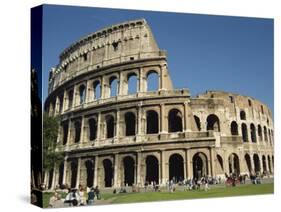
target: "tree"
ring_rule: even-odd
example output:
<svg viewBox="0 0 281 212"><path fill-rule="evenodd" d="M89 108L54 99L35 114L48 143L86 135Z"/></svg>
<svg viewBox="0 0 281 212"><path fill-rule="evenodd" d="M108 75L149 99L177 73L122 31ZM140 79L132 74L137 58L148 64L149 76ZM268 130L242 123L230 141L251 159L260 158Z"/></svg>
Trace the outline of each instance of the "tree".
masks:
<svg viewBox="0 0 281 212"><path fill-rule="evenodd" d="M59 118L57 117L53 117L49 116L45 113L44 112L43 119L43 170L45 171L49 171L54 168L54 164L57 163L57 164L61 163L64 157L62 152L55 151L56 149L57 139L59 124Z"/></svg>

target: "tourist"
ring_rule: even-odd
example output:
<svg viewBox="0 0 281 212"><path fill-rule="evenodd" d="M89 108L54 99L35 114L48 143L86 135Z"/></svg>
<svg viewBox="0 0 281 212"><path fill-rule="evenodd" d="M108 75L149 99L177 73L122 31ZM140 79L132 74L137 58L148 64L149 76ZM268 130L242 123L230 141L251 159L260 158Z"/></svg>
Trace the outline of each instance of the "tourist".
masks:
<svg viewBox="0 0 281 212"><path fill-rule="evenodd" d="M93 205L94 203L95 194L94 190L96 190L92 187L88 193L88 200L87 201L88 205Z"/></svg>
<svg viewBox="0 0 281 212"><path fill-rule="evenodd" d="M98 186L96 186L95 189L95 191L94 191L97 197L97 200L100 200L101 198L101 194Z"/></svg>
<svg viewBox="0 0 281 212"><path fill-rule="evenodd" d="M80 205L86 205L86 200L85 193L84 189L82 185L79 185L79 189L78 193L80 197Z"/></svg>

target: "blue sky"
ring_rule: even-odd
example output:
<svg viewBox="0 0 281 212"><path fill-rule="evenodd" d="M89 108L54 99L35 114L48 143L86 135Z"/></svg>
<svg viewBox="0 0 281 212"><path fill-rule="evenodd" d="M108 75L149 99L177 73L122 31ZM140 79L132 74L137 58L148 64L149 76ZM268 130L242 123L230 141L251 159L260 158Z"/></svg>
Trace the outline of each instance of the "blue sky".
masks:
<svg viewBox="0 0 281 212"><path fill-rule="evenodd" d="M109 25L133 19L145 18L150 26L160 48L168 51L168 64L169 72L175 88L188 88L193 96L208 90L222 90L247 95L260 100L269 106L273 112L273 19L268 19L222 16L199 15L182 13L170 13L146 11L110 9L85 7L78 7L45 5L43 15L43 101L47 95L48 71L59 63L59 54L68 46L80 38L86 35Z"/></svg>

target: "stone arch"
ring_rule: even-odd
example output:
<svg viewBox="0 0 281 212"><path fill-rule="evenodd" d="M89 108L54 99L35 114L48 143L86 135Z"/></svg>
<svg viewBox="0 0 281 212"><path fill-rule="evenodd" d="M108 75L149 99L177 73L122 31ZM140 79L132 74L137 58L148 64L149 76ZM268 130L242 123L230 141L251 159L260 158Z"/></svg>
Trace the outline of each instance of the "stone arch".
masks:
<svg viewBox="0 0 281 212"><path fill-rule="evenodd" d="M149 70L146 75L146 80L147 86L146 84L147 91L157 91L159 88L159 75L157 71L153 70Z"/></svg>
<svg viewBox="0 0 281 212"><path fill-rule="evenodd" d="M172 154L169 158L169 180L173 180L175 182L179 182L183 180L184 178L184 161L183 157L179 154L175 153L176 154Z"/></svg>
<svg viewBox="0 0 281 212"><path fill-rule="evenodd" d="M169 132L181 132L183 129L182 116L181 112L177 109L171 109L169 112L168 116L168 120Z"/></svg>
<svg viewBox="0 0 281 212"><path fill-rule="evenodd" d="M113 138L115 134L115 128L114 117L112 115L108 115L105 117L106 125L106 138Z"/></svg>
<svg viewBox="0 0 281 212"><path fill-rule="evenodd" d="M267 130L266 126L264 126L264 140L267 142L268 141Z"/></svg>
<svg viewBox="0 0 281 212"><path fill-rule="evenodd" d="M214 114L210 114L207 118L207 130L212 130L218 132L220 131L220 122L218 117Z"/></svg>
<svg viewBox="0 0 281 212"><path fill-rule="evenodd" d="M150 183L152 182L156 182L157 185L159 182L159 164L158 160L155 156L151 155L148 155L146 158L146 182Z"/></svg>
<svg viewBox="0 0 281 212"><path fill-rule="evenodd" d="M94 171L94 164L92 160L89 160L85 161L86 173L87 173L86 184L88 188L93 187Z"/></svg>
<svg viewBox="0 0 281 212"><path fill-rule="evenodd" d="M101 98L101 84L99 80L97 80L93 82L93 99L96 100Z"/></svg>
<svg viewBox="0 0 281 212"><path fill-rule="evenodd" d="M59 98L59 113L62 113L63 109L63 94L59 95L58 100Z"/></svg>
<svg viewBox="0 0 281 212"><path fill-rule="evenodd" d="M71 91L68 91L67 95L68 99L68 109L71 109L73 105L73 97L74 93L73 90L69 90Z"/></svg>
<svg viewBox="0 0 281 212"><path fill-rule="evenodd" d="M198 116L194 115L194 118L197 128L198 131L201 131L201 125L200 118Z"/></svg>
<svg viewBox="0 0 281 212"><path fill-rule="evenodd" d="M137 74L133 72L134 73L129 73L127 76L127 80L128 92L126 93L130 94L133 94L138 92L138 78Z"/></svg>
<svg viewBox="0 0 281 212"><path fill-rule="evenodd" d="M248 134L247 125L244 123L242 123L241 128L242 134L242 138L243 142L248 142Z"/></svg>
<svg viewBox="0 0 281 212"><path fill-rule="evenodd" d="M246 120L246 114L244 110L241 110L240 113L240 119L242 120Z"/></svg>
<svg viewBox="0 0 281 212"><path fill-rule="evenodd" d="M263 171L265 172L269 171L267 169L266 161L266 158L264 154L262 157L262 163Z"/></svg>
<svg viewBox="0 0 281 212"><path fill-rule="evenodd" d="M254 165L254 169L255 173L259 173L261 169L260 162L260 160L258 154L254 154L253 157Z"/></svg>
<svg viewBox="0 0 281 212"><path fill-rule="evenodd" d="M89 140L92 141L96 139L97 137L97 123L95 118L91 118L88 120L89 132Z"/></svg>
<svg viewBox="0 0 281 212"><path fill-rule="evenodd" d="M219 173L224 173L224 166L222 157L218 154L217 154L216 158L217 156L217 169Z"/></svg>
<svg viewBox="0 0 281 212"><path fill-rule="evenodd" d="M235 173L238 176L240 173L240 169L239 158L237 154L236 153L232 153L232 155L231 153L228 159L229 165L229 171L230 175L231 173Z"/></svg>
<svg viewBox="0 0 281 212"><path fill-rule="evenodd" d="M109 79L109 97L113 97L118 95L118 78L115 76L111 76Z"/></svg>
<svg viewBox="0 0 281 212"><path fill-rule="evenodd" d="M271 174L272 173L271 160L270 156L268 155L267 159L268 163L268 170Z"/></svg>
<svg viewBox="0 0 281 212"><path fill-rule="evenodd" d="M146 133L149 134L155 134L159 133L159 121L158 114L157 112L153 110L150 110L146 112Z"/></svg>
<svg viewBox="0 0 281 212"><path fill-rule="evenodd" d="M134 159L130 156L127 156L123 158L124 175L124 185L132 186L135 182L135 163Z"/></svg>
<svg viewBox="0 0 281 212"><path fill-rule="evenodd" d="M107 187L112 187L113 183L113 168L112 161L109 159L104 159L102 163L103 163L104 179L104 186Z"/></svg>
<svg viewBox="0 0 281 212"><path fill-rule="evenodd" d="M71 170L71 175L70 186L71 188L75 188L76 186L78 169L76 168L78 168L77 163L76 161L72 161L70 166Z"/></svg>
<svg viewBox="0 0 281 212"><path fill-rule="evenodd" d="M59 176L58 183L60 187L61 189L63 184L64 170L64 162L61 162L59 166Z"/></svg>
<svg viewBox="0 0 281 212"><path fill-rule="evenodd" d="M238 135L238 126L236 121L232 121L231 124L231 130L230 128L231 132L231 135Z"/></svg>
<svg viewBox="0 0 281 212"><path fill-rule="evenodd" d="M271 143L271 133L269 128L268 130L268 138L270 145Z"/></svg>
<svg viewBox="0 0 281 212"><path fill-rule="evenodd" d="M258 133L259 141L262 141L263 139L262 133L262 129L261 125L258 125Z"/></svg>
<svg viewBox="0 0 281 212"><path fill-rule="evenodd" d="M249 154L247 153L246 152L245 156L244 156L248 171L250 174L252 171L251 158Z"/></svg>
<svg viewBox="0 0 281 212"><path fill-rule="evenodd" d="M201 152L195 153L192 159L193 169L193 178L199 179L204 176L207 176L209 172L208 171L208 160L207 156L203 153Z"/></svg>
<svg viewBox="0 0 281 212"><path fill-rule="evenodd" d="M256 137L256 129L254 124L252 123L250 126L251 141L254 143L256 143L257 142Z"/></svg>
<svg viewBox="0 0 281 212"><path fill-rule="evenodd" d="M63 145L66 145L68 138L69 125L68 122L64 122L63 125L63 135L62 142L63 140Z"/></svg>
<svg viewBox="0 0 281 212"><path fill-rule="evenodd" d="M81 104L85 103L86 95L86 86L83 84L79 86L79 104Z"/></svg>
<svg viewBox="0 0 281 212"><path fill-rule="evenodd" d="M132 112L128 112L124 114L125 118L125 136L132 136L136 135L136 117L134 113Z"/></svg>
<svg viewBox="0 0 281 212"><path fill-rule="evenodd" d="M75 121L74 124L74 129L75 133L74 138L74 142L77 143L80 141L81 133L81 121Z"/></svg>

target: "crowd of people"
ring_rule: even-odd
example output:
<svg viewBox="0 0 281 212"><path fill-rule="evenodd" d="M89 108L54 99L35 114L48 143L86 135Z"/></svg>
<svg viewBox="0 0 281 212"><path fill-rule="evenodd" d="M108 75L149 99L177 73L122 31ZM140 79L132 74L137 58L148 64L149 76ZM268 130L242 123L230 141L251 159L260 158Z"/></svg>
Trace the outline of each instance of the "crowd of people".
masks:
<svg viewBox="0 0 281 212"><path fill-rule="evenodd" d="M57 207L74 206L93 205L96 198L97 200L101 199L101 194L100 190L98 186L90 188L85 189L81 184L78 189L73 188L75 189L68 188L67 191L65 198L62 198L61 194L60 194L56 189L54 193L50 198L49 203L49 207Z"/></svg>

